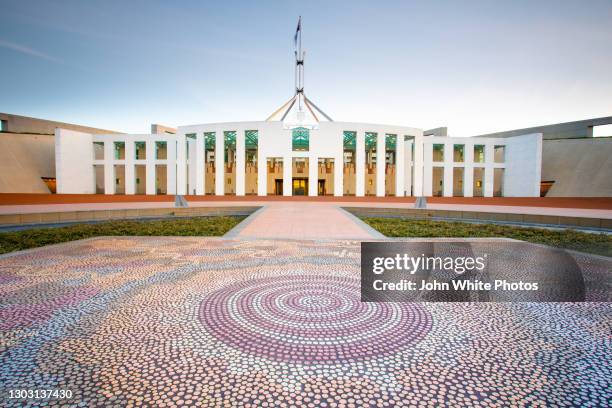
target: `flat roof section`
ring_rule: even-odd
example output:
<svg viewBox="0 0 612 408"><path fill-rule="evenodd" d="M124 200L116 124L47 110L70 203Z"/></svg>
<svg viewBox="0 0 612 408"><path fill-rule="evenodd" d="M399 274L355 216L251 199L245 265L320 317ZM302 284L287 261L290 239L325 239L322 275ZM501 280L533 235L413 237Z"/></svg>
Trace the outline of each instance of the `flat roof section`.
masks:
<svg viewBox="0 0 612 408"><path fill-rule="evenodd" d="M474 136L477 137L509 137L535 133L543 133L543 140L556 139L586 138L593 137L593 127L612 124L612 116L604 117L554 124L533 127L485 134Z"/></svg>

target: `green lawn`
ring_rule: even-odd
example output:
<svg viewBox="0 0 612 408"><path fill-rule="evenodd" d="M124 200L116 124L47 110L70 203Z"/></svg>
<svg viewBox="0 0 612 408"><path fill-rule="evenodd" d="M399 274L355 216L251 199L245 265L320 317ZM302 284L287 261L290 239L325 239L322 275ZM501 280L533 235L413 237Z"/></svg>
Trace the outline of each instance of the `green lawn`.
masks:
<svg viewBox="0 0 612 408"><path fill-rule="evenodd" d="M4 253L47 245L99 236L222 236L246 217L242 216L218 216L214 217L181 218L158 220L124 220L110 221L92 224L78 224L61 227L38 228L12 232L0 232L0 253Z"/></svg>
<svg viewBox="0 0 612 408"><path fill-rule="evenodd" d="M608 256L612 256L612 234L586 233L573 230L553 230L538 228L519 227L493 224L476 224L461 222L433 221L401 218L362 217L363 221L386 236L391 237L497 237L510 238L562 248Z"/></svg>

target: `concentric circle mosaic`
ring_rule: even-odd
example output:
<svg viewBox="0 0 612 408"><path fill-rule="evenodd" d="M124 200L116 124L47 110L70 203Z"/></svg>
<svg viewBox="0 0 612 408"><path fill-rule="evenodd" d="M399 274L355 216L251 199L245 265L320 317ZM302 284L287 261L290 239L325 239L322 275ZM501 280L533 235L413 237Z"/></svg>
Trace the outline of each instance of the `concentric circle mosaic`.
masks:
<svg viewBox="0 0 612 408"><path fill-rule="evenodd" d="M274 360L306 364L325 363L334 363L388 354L419 341L431 330L432 318L429 312L419 304L405 303L368 303L360 301L359 281L351 278L316 276L281 277L254 279L228 286L206 297L200 308L200 320L215 337L227 344L244 352Z"/></svg>
<svg viewBox="0 0 612 408"><path fill-rule="evenodd" d="M196 237L107 237L73 242L0 257L0 406L191 407L436 407L609 406L612 384L611 349L612 310L609 297L612 262L602 257L572 254L581 269L586 287L603 289L587 291L589 303L360 303L360 244L349 241L240 240ZM70 390L71 398L10 398L11 390L41 390Z"/></svg>

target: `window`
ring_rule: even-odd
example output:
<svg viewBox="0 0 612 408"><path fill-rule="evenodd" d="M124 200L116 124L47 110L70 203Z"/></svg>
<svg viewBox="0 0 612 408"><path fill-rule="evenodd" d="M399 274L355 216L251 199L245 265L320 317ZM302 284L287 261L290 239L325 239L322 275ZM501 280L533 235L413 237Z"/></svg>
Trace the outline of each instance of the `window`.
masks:
<svg viewBox="0 0 612 408"><path fill-rule="evenodd" d="M494 146L494 162L497 163L504 163L505 161L505 146L503 145L498 145Z"/></svg>
<svg viewBox="0 0 612 408"><path fill-rule="evenodd" d="M6 120L0 120L0 132L6 132L8 129L8 124Z"/></svg>
<svg viewBox="0 0 612 408"><path fill-rule="evenodd" d="M145 160L146 158L146 143L142 141L139 141L135 142L135 159L138 160Z"/></svg>
<svg viewBox="0 0 612 408"><path fill-rule="evenodd" d="M365 178L366 182L365 191L365 196L374 196L377 192L376 177L377 167L376 169L377 157L377 144L378 134L375 132L365 132ZM384 160L384 151L382 159Z"/></svg>
<svg viewBox="0 0 612 408"><path fill-rule="evenodd" d="M463 167L454 167L453 170L453 197L464 197L464 179L465 173Z"/></svg>
<svg viewBox="0 0 612 408"><path fill-rule="evenodd" d="M292 151L309 151L309 130L305 128L301 127L297 127L292 130Z"/></svg>
<svg viewBox="0 0 612 408"><path fill-rule="evenodd" d="M214 195L216 186L215 152L216 146L216 132L204 132L204 146L205 156L204 160L205 174L205 194L210 195Z"/></svg>
<svg viewBox="0 0 612 408"><path fill-rule="evenodd" d="M494 171L494 183L493 194L495 197L499 197L503 196L504 180L504 169L502 168L495 168Z"/></svg>
<svg viewBox="0 0 612 408"><path fill-rule="evenodd" d="M104 160L104 142L95 142L93 143L94 153L94 160Z"/></svg>
<svg viewBox="0 0 612 408"><path fill-rule="evenodd" d="M436 197L437 196L439 197L443 195L444 187L444 167L432 167L432 196Z"/></svg>
<svg viewBox="0 0 612 408"><path fill-rule="evenodd" d="M454 145L453 152L453 161L456 162L464 162L464 151L465 145Z"/></svg>
<svg viewBox="0 0 612 408"><path fill-rule="evenodd" d="M227 177L227 181L224 187L224 193L227 195L232 195L236 194L235 186L236 182L236 143L237 131L223 131L224 141L224 154L225 174Z"/></svg>
<svg viewBox="0 0 612 408"><path fill-rule="evenodd" d="M484 172L484 168L480 167L481 168L474 168L473 173L473 196L476 197L482 197L483 195L483 188Z"/></svg>
<svg viewBox="0 0 612 408"><path fill-rule="evenodd" d="M155 145L156 153L156 159L159 160L163 160L167 159L167 142L163 141L157 141Z"/></svg>
<svg viewBox="0 0 612 408"><path fill-rule="evenodd" d="M356 146L357 132L353 131L343 131L343 194L346 195L354 196L356 192L356 179L355 175L356 165Z"/></svg>
<svg viewBox="0 0 612 408"><path fill-rule="evenodd" d="M444 145L442 144L434 144L433 147L433 156L432 160L435 162L443 162L444 160Z"/></svg>
<svg viewBox="0 0 612 408"><path fill-rule="evenodd" d="M484 163L485 161L485 146L483 145L474 145L474 162L477 163Z"/></svg>
<svg viewBox="0 0 612 408"><path fill-rule="evenodd" d="M258 154L258 130L245 130L245 194L250 195L254 195L258 193L257 180L258 170L257 166Z"/></svg>
<svg viewBox="0 0 612 408"><path fill-rule="evenodd" d="M114 158L117 160L121 160L125 159L125 142L114 142Z"/></svg>

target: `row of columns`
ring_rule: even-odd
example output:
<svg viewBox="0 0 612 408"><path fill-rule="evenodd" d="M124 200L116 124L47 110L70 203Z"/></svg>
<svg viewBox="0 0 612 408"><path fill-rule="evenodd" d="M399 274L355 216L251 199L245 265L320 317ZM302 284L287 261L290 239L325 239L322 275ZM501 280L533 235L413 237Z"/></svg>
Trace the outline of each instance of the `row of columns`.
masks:
<svg viewBox="0 0 612 408"><path fill-rule="evenodd" d="M195 139L184 135L177 135L177 147L176 194L183 195L187 194L204 195L205 189L204 158L204 137L203 132L197 132ZM337 157L290 156L283 156L283 195L292 196L292 165L294 157L304 157L309 159L309 196L316 196L318 192L318 158L334 159L334 195L342 197L343 185L343 149ZM215 195L224 195L225 178L224 145L224 131L217 131L215 139ZM245 130L236 130L236 195L245 195ZM385 196L386 134L377 132L376 196ZM356 196L365 196L365 132L358 132L356 147ZM396 147L396 171L395 190L397 196L404 196L406 191L405 174L405 145L403 136L397 134ZM267 157L258 156L257 164L258 182L258 195L262 196L267 195ZM420 172L415 170L415 176ZM126 158L128 153L126 145Z"/></svg>
<svg viewBox="0 0 612 408"><path fill-rule="evenodd" d="M501 163L498 164L494 163L494 145L483 143L485 151L485 159L484 163L475 163L473 145L469 144L464 144L464 160L460 166L455 166L453 155L455 143L444 143L444 159L443 163L435 163L432 161L433 155L433 143L424 144L426 161L423 167L424 171L423 178L423 194L431 197L433 188L432 184L433 172L434 167L443 167L443 190L442 195L445 197L452 197L454 184L454 168L463 168L464 173L463 180L463 197L472 197L474 188L474 168L482 168L484 172L483 179L483 197L493 197L494 191L494 169L506 167Z"/></svg>
<svg viewBox="0 0 612 408"><path fill-rule="evenodd" d="M155 160L155 140L146 140L146 160L135 160L135 141L125 139L125 160L105 160L105 192L112 195L115 191L115 179L114 164L123 164L125 168L125 193L129 195L136 193L135 172L135 165L146 165L146 195L156 195L156 164L166 165L167 182L166 186L167 194L185 194L205 195L205 153L203 132L197 132L193 138L184 134L166 138L167 159L163 160ZM422 163L418 158L423 158L422 143L415 143L414 154L416 161L412 156L412 141L404 142L404 136L398 134L396 142L396 169L395 190L397 196L410 195L412 187L414 195L422 195L423 175ZM304 157L309 159L309 196L316 196L318 192L318 158L334 159L334 195L343 196L343 179L344 153L342 148L335 157L324 156L318 157L310 154L278 157L283 159L283 195L292 196L292 162L294 157ZM224 131L215 131L215 195L224 195L225 176L224 147ZM245 129L236 130L236 195L245 195ZM365 196L365 132L358 132L356 144L356 196ZM385 196L385 170L386 156L385 133L377 133L376 196ZM267 157L261 157L258 153L257 166L258 195L263 196L267 195ZM104 157L114 158L114 144L107 141L104 145Z"/></svg>

